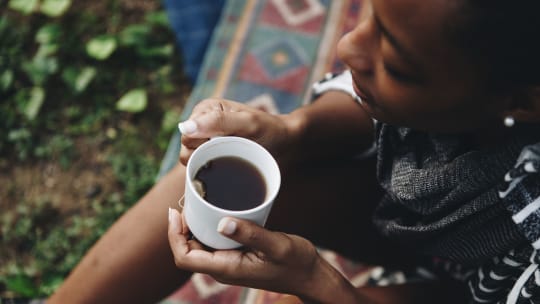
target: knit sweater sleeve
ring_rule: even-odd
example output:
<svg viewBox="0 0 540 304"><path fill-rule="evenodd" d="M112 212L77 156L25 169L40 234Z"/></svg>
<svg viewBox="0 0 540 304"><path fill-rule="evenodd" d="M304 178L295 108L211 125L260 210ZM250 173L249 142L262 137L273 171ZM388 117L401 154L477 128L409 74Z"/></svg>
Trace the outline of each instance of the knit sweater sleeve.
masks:
<svg viewBox="0 0 540 304"><path fill-rule="evenodd" d="M512 219L519 229L535 249L540 249L540 143L526 146L520 155L515 166L505 176L505 183L498 193L507 209L512 214Z"/></svg>

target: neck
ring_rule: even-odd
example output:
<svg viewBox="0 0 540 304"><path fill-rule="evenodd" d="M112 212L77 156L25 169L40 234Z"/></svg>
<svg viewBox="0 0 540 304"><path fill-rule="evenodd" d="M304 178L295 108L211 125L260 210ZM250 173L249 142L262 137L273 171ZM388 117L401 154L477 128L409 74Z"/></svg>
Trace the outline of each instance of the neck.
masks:
<svg viewBox="0 0 540 304"><path fill-rule="evenodd" d="M472 132L472 136L474 143L478 145L478 147L482 148L491 147L502 143L513 134L514 130L513 128L505 127L502 123L498 123L483 128L477 129Z"/></svg>

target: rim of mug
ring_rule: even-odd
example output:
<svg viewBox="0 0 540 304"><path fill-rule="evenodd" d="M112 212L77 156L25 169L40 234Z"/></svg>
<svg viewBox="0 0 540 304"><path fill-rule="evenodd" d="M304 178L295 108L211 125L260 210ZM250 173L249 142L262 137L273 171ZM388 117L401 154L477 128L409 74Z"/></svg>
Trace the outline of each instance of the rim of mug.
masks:
<svg viewBox="0 0 540 304"><path fill-rule="evenodd" d="M266 148L254 141L242 137L232 136L222 136L220 137L214 137L201 145L195 150L188 161L186 171L187 187L189 187L191 192L195 194L205 205L217 211L224 211L233 215L240 215L250 213L264 208L273 201L275 200L280 189L281 183L281 172L276 160ZM221 144L224 142L226 143L235 142L239 142L253 146L260 150L270 161L271 165L278 173L277 180L277 184L278 186L269 193L263 203L260 204L253 208L242 210L233 210L221 208L214 205L205 200L195 189L193 185L193 181L190 174L193 169L192 159L200 149L210 146ZM230 156L239 157L247 161L256 166L259 171L261 169L250 161L238 155L224 154L219 157L225 157Z"/></svg>

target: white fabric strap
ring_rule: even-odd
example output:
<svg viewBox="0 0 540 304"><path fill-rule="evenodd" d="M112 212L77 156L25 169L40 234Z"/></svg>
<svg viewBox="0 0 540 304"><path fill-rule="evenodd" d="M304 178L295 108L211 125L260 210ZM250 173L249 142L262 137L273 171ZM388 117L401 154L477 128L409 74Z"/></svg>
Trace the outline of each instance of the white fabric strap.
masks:
<svg viewBox="0 0 540 304"><path fill-rule="evenodd" d="M343 72L343 73L335 75L331 73L326 73L324 79L320 81L313 84L312 88L315 95L319 95L325 92L334 90L335 91L341 91L346 93L353 97L356 101L361 102L361 99L354 93L352 75L349 69Z"/></svg>
<svg viewBox="0 0 540 304"><path fill-rule="evenodd" d="M515 283L507 298L506 304L516 304L522 290L527 281L535 271L538 267L538 265L536 264L531 264L522 274Z"/></svg>

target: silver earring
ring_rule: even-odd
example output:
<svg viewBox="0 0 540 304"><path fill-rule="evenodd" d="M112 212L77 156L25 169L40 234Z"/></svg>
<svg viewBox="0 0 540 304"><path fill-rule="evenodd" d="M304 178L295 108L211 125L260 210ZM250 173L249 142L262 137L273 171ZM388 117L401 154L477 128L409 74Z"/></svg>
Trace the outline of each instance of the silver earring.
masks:
<svg viewBox="0 0 540 304"><path fill-rule="evenodd" d="M515 119L511 116L506 116L504 119L504 124L505 126L510 128L510 127L514 126L515 122Z"/></svg>

